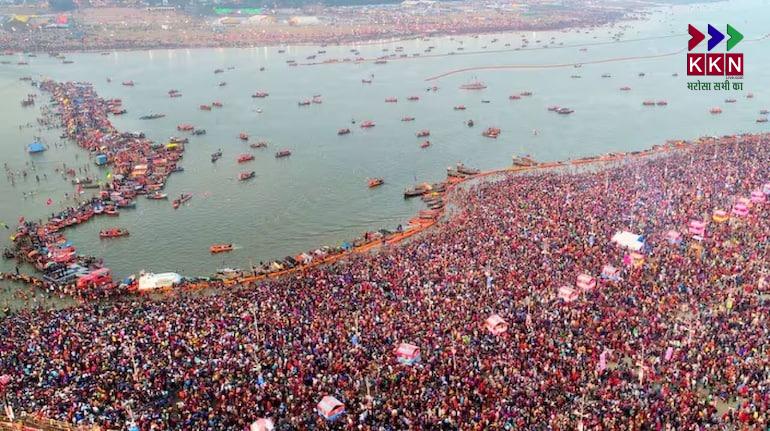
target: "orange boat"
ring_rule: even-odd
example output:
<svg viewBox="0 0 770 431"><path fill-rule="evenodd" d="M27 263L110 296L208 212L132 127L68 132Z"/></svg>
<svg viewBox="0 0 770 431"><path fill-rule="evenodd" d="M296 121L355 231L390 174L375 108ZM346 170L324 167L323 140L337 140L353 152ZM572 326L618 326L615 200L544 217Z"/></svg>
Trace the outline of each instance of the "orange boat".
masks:
<svg viewBox="0 0 770 431"><path fill-rule="evenodd" d="M114 238L126 236L130 235L127 230L119 228L111 228L109 229L101 230L99 234L100 238Z"/></svg>
<svg viewBox="0 0 770 431"><path fill-rule="evenodd" d="M190 131L194 130L194 126L190 124L181 124L177 126L178 131Z"/></svg>
<svg viewBox="0 0 770 431"><path fill-rule="evenodd" d="M426 137L430 136L430 131L426 129L424 129L417 132L416 131L416 136L419 137Z"/></svg>
<svg viewBox="0 0 770 431"><path fill-rule="evenodd" d="M427 148L431 145L430 141L427 140L420 144L420 148Z"/></svg>
<svg viewBox="0 0 770 431"><path fill-rule="evenodd" d="M369 120L362 122L360 126L362 128L370 128L375 126L375 124L373 121Z"/></svg>
<svg viewBox="0 0 770 431"><path fill-rule="evenodd" d="M215 244L211 246L210 247L210 252L214 254L219 253L232 251L234 247L233 248L233 244Z"/></svg>
<svg viewBox="0 0 770 431"><path fill-rule="evenodd" d="M200 105L200 110L207 111L211 111L211 106L207 105L203 104L205 105Z"/></svg>
<svg viewBox="0 0 770 431"><path fill-rule="evenodd" d="M217 101L213 102L212 101L212 105L213 107L217 107L219 108L223 107L223 104L221 102Z"/></svg>
<svg viewBox="0 0 770 431"><path fill-rule="evenodd" d="M491 127L490 127L483 132L482 131L482 136L495 139L498 137L501 131L499 128Z"/></svg>
<svg viewBox="0 0 770 431"><path fill-rule="evenodd" d="M712 114L720 114L722 113L722 109L719 107L714 107L709 110L709 112Z"/></svg>
<svg viewBox="0 0 770 431"><path fill-rule="evenodd" d="M407 116L403 117L402 117L401 121L404 122L414 121L415 117Z"/></svg>
<svg viewBox="0 0 770 431"><path fill-rule="evenodd" d="M385 99L386 104L387 103L397 103L398 99L395 97L389 97Z"/></svg>
<svg viewBox="0 0 770 431"><path fill-rule="evenodd" d="M368 180L368 187L370 188L374 188L384 184L384 179L380 178L372 178Z"/></svg>
<svg viewBox="0 0 770 431"><path fill-rule="evenodd" d="M463 105L458 105L454 107L454 110L464 110L467 108Z"/></svg>
<svg viewBox="0 0 770 431"><path fill-rule="evenodd" d="M243 163L254 160L255 157L251 154L247 154L245 153L238 156L237 160L238 163Z"/></svg>
<svg viewBox="0 0 770 431"><path fill-rule="evenodd" d="M239 135L239 139L245 141L247 141L249 139L249 135L243 132L242 131Z"/></svg>

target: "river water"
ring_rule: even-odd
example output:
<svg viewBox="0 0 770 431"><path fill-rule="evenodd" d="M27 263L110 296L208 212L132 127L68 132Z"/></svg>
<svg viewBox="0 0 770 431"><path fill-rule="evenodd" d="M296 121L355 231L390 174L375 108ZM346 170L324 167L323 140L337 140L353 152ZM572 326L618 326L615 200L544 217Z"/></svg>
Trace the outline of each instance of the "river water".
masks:
<svg viewBox="0 0 770 431"><path fill-rule="evenodd" d="M89 167L91 176L105 176L108 170L99 170L75 144L60 141L60 130L44 131L18 126L35 120L47 97L39 95L37 108L20 108L19 101L33 89L20 76L93 82L102 98L121 98L128 113L113 120L120 130L141 130L159 142L175 134L178 123L190 123L207 130L206 136L192 137L182 161L185 172L171 175L166 191L171 196L190 191L195 197L184 207L174 211L169 202L140 199L136 210L123 210L119 218L100 218L66 232L82 254L100 255L119 277L143 270L179 272L186 275L206 275L223 266L239 267L325 245L336 245L367 230L396 227L421 209L420 200L403 200L402 189L416 182L442 180L446 167L458 161L484 170L509 165L513 154L528 154L543 161L646 148L670 139L770 130L770 125L755 123L759 109L770 108L770 40L752 41L770 32L770 16L763 0L740 1L656 8L642 20L588 30L526 34L532 49L555 40L548 49L511 50L521 44L521 33L366 44L357 47L364 58L393 53L398 45L409 55L435 45L434 54L458 54L410 59L376 65L371 62L288 67L286 59L301 61L321 49L328 51L318 59L353 57L348 46L276 48L176 50L68 54L69 65L43 54L27 59L29 66L14 65L21 57L6 57L15 63L0 66L0 145L5 163L13 170L31 169L25 164L33 162L37 172L12 183L0 178L0 220L13 227L19 217L38 218L65 204L64 193L73 193L73 186L53 170L61 165ZM734 50L745 53L744 91L694 93L686 88L685 56L688 22L704 30L708 22L723 28L728 21L747 38ZM542 68L468 71L425 82L426 78L460 68L501 65L548 65L580 62L583 67ZM98 230L114 226L128 228L131 237L108 241L98 239ZM270 142L267 150L252 150L237 138L240 131ZM29 156L24 147L39 134L51 148L41 155ZM229 254L211 256L210 244L232 241L238 248ZM596 60L677 53L673 55L633 61L587 64ZM489 86L483 91L463 91L457 87L477 78ZM430 129L432 146L421 150L415 131ZM568 106L576 111L567 117L546 111L549 105ZM234 179L241 170L256 170L257 178L244 184ZM297 101L320 94L324 103L300 108ZM503 133L495 140L481 137L483 128L500 127ZM237 154L253 151L257 160L243 165L236 164ZM368 177L383 177L386 184L373 190L366 187ZM225 107L204 113L197 106L219 100ZM668 100L667 107L642 107L645 99ZM142 121L139 117L154 111L167 114L162 120ZM350 119L376 121L376 127L364 131ZM210 154L221 147L225 155L216 165L209 162ZM292 157L277 160L273 154L280 148L292 149ZM531 90L535 95L510 102L508 95ZM265 100L249 97L257 89L271 93ZM183 97L172 99L166 93L170 88L181 90ZM351 127L351 135L337 136L337 128ZM722 115L708 114L711 106L722 106ZM134 80L134 88L120 85L123 80ZM610 37L623 30L620 44ZM11 262L2 262L0 269L14 269ZM405 100L409 95L421 96L417 103ZM414 122L399 121L406 115L417 117ZM476 122L474 129L464 126L468 118ZM383 103L390 96L398 97L398 103ZM736 97L737 103L724 104L726 97ZM459 103L468 107L465 111L452 110ZM618 91L624 84L633 87L629 92ZM372 85L360 83L374 74ZM214 68L233 69L214 75ZM440 90L426 92L434 84Z"/></svg>

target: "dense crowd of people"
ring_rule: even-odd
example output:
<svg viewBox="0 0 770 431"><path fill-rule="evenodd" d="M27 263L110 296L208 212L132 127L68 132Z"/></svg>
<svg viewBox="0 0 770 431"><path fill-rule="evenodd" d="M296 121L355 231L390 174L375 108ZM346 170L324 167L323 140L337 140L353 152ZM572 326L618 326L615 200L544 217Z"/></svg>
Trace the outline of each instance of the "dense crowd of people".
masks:
<svg viewBox="0 0 770 431"><path fill-rule="evenodd" d="M658 430L765 429L770 425L770 347L766 274L770 225L768 214L770 134L707 139L648 158L629 158L607 169L500 176L451 192L452 215L436 228L404 244L262 283L207 295L179 295L162 300L134 299L89 303L61 311L21 311L3 319L0 328L0 375L8 376L4 396L15 409L79 424L96 423L115 428L134 421L142 429L244 429L258 418L271 418L280 430L340 429L373 430L434 429L492 430L554 429ZM316 404L328 394L344 403L346 412L332 422L317 414ZM418 346L422 357L413 365L399 364L394 352L402 341ZM641 250L633 252L610 240L619 230L640 234ZM508 323L508 331L495 336L483 324L495 313ZM581 273L601 280L594 288L573 287ZM564 285L576 288L577 299L556 294ZM691 221L706 222L705 233L688 231ZM607 264L620 270L610 278L600 277ZM730 220L713 216L718 209L725 210Z"/></svg>

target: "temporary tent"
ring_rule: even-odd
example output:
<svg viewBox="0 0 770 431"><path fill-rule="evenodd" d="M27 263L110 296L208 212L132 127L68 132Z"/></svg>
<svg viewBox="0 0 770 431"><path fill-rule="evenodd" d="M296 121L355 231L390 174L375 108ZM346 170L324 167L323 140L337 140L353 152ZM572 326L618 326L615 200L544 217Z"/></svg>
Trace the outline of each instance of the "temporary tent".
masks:
<svg viewBox="0 0 770 431"><path fill-rule="evenodd" d="M323 397L321 401L317 405L317 411L320 415L326 419L331 421L336 419L345 412L345 405L334 397L328 395Z"/></svg>
<svg viewBox="0 0 770 431"><path fill-rule="evenodd" d="M581 274L577 277L576 286L585 291L591 290L595 287L597 283L595 278L587 274Z"/></svg>
<svg viewBox="0 0 770 431"><path fill-rule="evenodd" d="M644 245L643 241L641 240L641 236L627 231L622 231L614 234L611 240L616 243L623 247L633 250L637 251L641 249Z"/></svg>
<svg viewBox="0 0 770 431"><path fill-rule="evenodd" d="M748 215L749 211L749 210L748 206L742 203L736 203L733 208L732 210L732 214L740 217L744 217Z"/></svg>
<svg viewBox="0 0 770 431"><path fill-rule="evenodd" d="M765 183L762 188L762 192L766 195L770 195L770 183Z"/></svg>
<svg viewBox="0 0 770 431"><path fill-rule="evenodd" d="M395 352L396 358L398 362L403 364L410 365L420 361L420 350L417 346L407 343L401 343L397 348Z"/></svg>
<svg viewBox="0 0 770 431"><path fill-rule="evenodd" d="M485 326L491 333L495 335L499 335L507 331L508 325L505 320L501 318L498 314L493 314L486 319Z"/></svg>
<svg viewBox="0 0 770 431"><path fill-rule="evenodd" d="M705 229L706 223L702 221L696 220L692 220L689 222L688 229L689 233L694 236L698 236L702 237L705 233Z"/></svg>
<svg viewBox="0 0 770 431"><path fill-rule="evenodd" d="M751 202L754 203L764 203L766 200L765 194L760 190L756 190L751 193Z"/></svg>
<svg viewBox="0 0 770 431"><path fill-rule="evenodd" d="M616 281L620 279L620 273L618 269L611 265L607 264L603 266L602 271L601 277L605 279Z"/></svg>
<svg viewBox="0 0 770 431"><path fill-rule="evenodd" d="M46 151L45 147L42 143L38 142L33 142L27 146L27 152L31 154L38 153Z"/></svg>
<svg viewBox="0 0 770 431"><path fill-rule="evenodd" d="M274 430L274 424L272 420L268 418L261 418L252 423L249 428L249 431L270 431Z"/></svg>
<svg viewBox="0 0 770 431"><path fill-rule="evenodd" d="M726 211L719 209L717 209L713 211L712 216L712 220L718 223L721 223L726 221L730 218Z"/></svg>
<svg viewBox="0 0 770 431"><path fill-rule="evenodd" d="M577 299L579 294L577 290L571 287L567 286L563 286L558 289L558 297L565 302L571 302Z"/></svg>
<svg viewBox="0 0 770 431"><path fill-rule="evenodd" d="M681 241L681 235L678 231L674 230L669 230L666 234L666 238L669 243L674 244L679 244Z"/></svg>

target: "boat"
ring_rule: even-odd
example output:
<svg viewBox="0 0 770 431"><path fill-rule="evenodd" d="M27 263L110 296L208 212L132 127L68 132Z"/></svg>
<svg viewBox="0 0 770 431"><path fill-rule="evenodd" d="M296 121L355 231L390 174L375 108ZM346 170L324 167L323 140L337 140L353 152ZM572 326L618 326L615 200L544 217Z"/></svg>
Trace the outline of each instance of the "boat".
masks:
<svg viewBox="0 0 770 431"><path fill-rule="evenodd" d="M386 64L387 62L387 60L381 59L379 60L377 60L373 63L379 65Z"/></svg>
<svg viewBox="0 0 770 431"><path fill-rule="evenodd" d="M428 192L432 191L432 186L427 183L423 183L412 187L410 187L404 190L404 197L407 198L413 197L420 196Z"/></svg>
<svg viewBox="0 0 770 431"><path fill-rule="evenodd" d="M190 124L181 124L177 126L177 130L180 131L190 131L194 130L194 126Z"/></svg>
<svg viewBox="0 0 770 431"><path fill-rule="evenodd" d="M243 141L248 141L249 137L249 135L244 132L241 132L239 135L239 139Z"/></svg>
<svg viewBox="0 0 770 431"><path fill-rule="evenodd" d="M214 254L219 253L232 251L233 249L233 245L231 244L215 244L211 246L210 247L210 252Z"/></svg>
<svg viewBox="0 0 770 431"><path fill-rule="evenodd" d="M426 129L424 129L417 132L416 133L417 138L426 137L430 136L430 131Z"/></svg>
<svg viewBox="0 0 770 431"><path fill-rule="evenodd" d="M112 228L108 229L101 230L99 234L100 238L114 238L126 236L130 235L127 230L119 228Z"/></svg>
<svg viewBox="0 0 770 431"><path fill-rule="evenodd" d="M407 116L403 117L402 117L401 121L403 122L407 122L414 121L415 119L415 117Z"/></svg>
<svg viewBox="0 0 770 431"><path fill-rule="evenodd" d="M426 140L420 144L420 148L424 148L423 149L430 147L431 144L429 140Z"/></svg>
<svg viewBox="0 0 770 431"><path fill-rule="evenodd" d="M465 90L482 90L488 88L485 84L480 81L474 81L467 84L463 84L458 88Z"/></svg>
<svg viewBox="0 0 770 431"><path fill-rule="evenodd" d="M311 104L311 100L307 99L303 100L298 102L298 106L309 106Z"/></svg>
<svg viewBox="0 0 770 431"><path fill-rule="evenodd" d="M103 213L104 214L108 216L119 216L119 212L116 208L112 206L109 206L104 208Z"/></svg>
<svg viewBox="0 0 770 431"><path fill-rule="evenodd" d="M490 127L483 132L482 131L482 136L490 138L497 139L501 131L499 128L491 127Z"/></svg>
<svg viewBox="0 0 770 431"><path fill-rule="evenodd" d="M605 73L600 76L603 78L609 78L612 76L608 73Z"/></svg>
<svg viewBox="0 0 770 431"><path fill-rule="evenodd" d="M227 83L223 81L221 82L219 82L218 85L219 87L223 87L227 85Z"/></svg>
<svg viewBox="0 0 770 431"><path fill-rule="evenodd" d="M759 111L759 114L762 115L766 115L770 114L770 110L764 109L763 109Z"/></svg>
<svg viewBox="0 0 770 431"><path fill-rule="evenodd" d="M463 105L458 105L453 108L455 110L464 110L467 108Z"/></svg>
<svg viewBox="0 0 770 431"><path fill-rule="evenodd" d="M520 96L527 97L532 96L533 94L533 92L529 91L524 91L520 93Z"/></svg>
<svg viewBox="0 0 770 431"><path fill-rule="evenodd" d="M248 162L254 160L254 155L246 153L245 153L238 156L237 161L239 163L243 163Z"/></svg>
<svg viewBox="0 0 770 431"><path fill-rule="evenodd" d="M638 73L639 78L640 77L644 77L646 74L643 72L639 72L641 73Z"/></svg>
<svg viewBox="0 0 770 431"><path fill-rule="evenodd" d="M190 193L182 193L179 198L173 200L172 205L174 209L176 209L182 204L188 201L192 198L192 194Z"/></svg>
<svg viewBox="0 0 770 431"><path fill-rule="evenodd" d="M122 84L124 86L131 86L131 87L135 85L133 81L131 80L127 80L129 81L123 81Z"/></svg>
<svg viewBox="0 0 770 431"><path fill-rule="evenodd" d="M528 167L535 166L538 164L535 160L528 156L513 156L513 164L514 166L523 167Z"/></svg>
<svg viewBox="0 0 770 431"><path fill-rule="evenodd" d="M205 129L196 129L191 133L194 135L199 136L204 135L207 133Z"/></svg>
<svg viewBox="0 0 770 431"><path fill-rule="evenodd" d="M146 115L140 117L140 120L151 120L155 119L164 118L165 116L165 114L157 113L154 113Z"/></svg>
<svg viewBox="0 0 770 431"><path fill-rule="evenodd" d="M214 70L214 74L217 74L225 72L223 71L225 70L219 68Z"/></svg>
<svg viewBox="0 0 770 431"><path fill-rule="evenodd" d="M315 95L317 96L313 96L313 97L311 100L312 103L315 104L322 104L323 101L322 100L320 95Z"/></svg>
<svg viewBox="0 0 770 431"><path fill-rule="evenodd" d="M769 118L764 116L762 117L757 118L756 122L759 123L767 123Z"/></svg>
<svg viewBox="0 0 770 431"><path fill-rule="evenodd" d="M173 90L168 92L169 97L174 98L181 97L182 95L181 93L175 90Z"/></svg>
<svg viewBox="0 0 770 431"><path fill-rule="evenodd" d="M417 101L419 100L419 96L410 96L406 98L408 99L406 100L411 101Z"/></svg>
<svg viewBox="0 0 770 431"><path fill-rule="evenodd" d="M668 105L667 101L663 100L660 100L656 102L657 107L658 106L666 106Z"/></svg>
<svg viewBox="0 0 770 431"><path fill-rule="evenodd" d="M249 146L254 149L267 148L268 144L266 141L259 141L255 143L251 143Z"/></svg>
<svg viewBox="0 0 770 431"><path fill-rule="evenodd" d="M563 107L561 108L559 108L556 112L559 114L566 115L570 114L574 112L575 111L569 108Z"/></svg>
<svg viewBox="0 0 770 431"><path fill-rule="evenodd" d="M339 135L343 135L350 134L350 132L351 132L349 128L341 128L343 129L339 129L337 133Z"/></svg>
<svg viewBox="0 0 770 431"><path fill-rule="evenodd" d="M168 195L165 193L158 192L154 192L146 195L146 198L152 200L160 200L167 199Z"/></svg>
<svg viewBox="0 0 770 431"><path fill-rule="evenodd" d="M176 273L161 273L157 274L145 272L141 272L140 275L137 286L137 291L149 291L158 289L169 288L179 284L182 282L182 276Z"/></svg>
<svg viewBox="0 0 770 431"><path fill-rule="evenodd" d="M212 101L212 106L215 107L219 108L223 107L223 105L222 103L218 101L214 101L213 103Z"/></svg>
<svg viewBox="0 0 770 431"><path fill-rule="evenodd" d="M722 109L719 107L713 107L708 111L712 114L720 114L722 113Z"/></svg>
<svg viewBox="0 0 770 431"><path fill-rule="evenodd" d="M465 123L467 127L473 127L475 123L474 122L472 119L470 119L465 122Z"/></svg>
<svg viewBox="0 0 770 431"><path fill-rule="evenodd" d="M750 92L746 94L746 98L748 98L749 99L754 98L754 94Z"/></svg>
<svg viewBox="0 0 770 431"><path fill-rule="evenodd" d="M255 177L255 171L246 171L239 173L238 178L239 181L245 181L251 179Z"/></svg>
<svg viewBox="0 0 770 431"><path fill-rule="evenodd" d="M737 100L734 98L727 98L729 99L725 99L725 103L735 103Z"/></svg>
<svg viewBox="0 0 770 431"><path fill-rule="evenodd" d="M361 80L362 84L371 84L372 82L372 80L370 79L363 79Z"/></svg>
<svg viewBox="0 0 770 431"><path fill-rule="evenodd" d="M492 102L489 100L481 100L481 103L488 104Z"/></svg>
<svg viewBox="0 0 770 431"><path fill-rule="evenodd" d="M395 97L387 97L385 100L386 103L397 103L398 99Z"/></svg>
<svg viewBox="0 0 770 431"><path fill-rule="evenodd" d="M285 149L277 152L275 155L276 158L284 158L289 156L292 154L290 150L286 149Z"/></svg>
<svg viewBox="0 0 770 431"><path fill-rule="evenodd" d="M624 87L620 87L620 91L630 91L631 89L631 87L627 86L622 86Z"/></svg>
<svg viewBox="0 0 770 431"><path fill-rule="evenodd" d="M269 93L262 91L258 91L253 94L252 93L252 98L265 98L269 96Z"/></svg>
<svg viewBox="0 0 770 431"><path fill-rule="evenodd" d="M560 108L560 106L556 105L552 105L547 108L548 111L555 112L559 110Z"/></svg>
<svg viewBox="0 0 770 431"><path fill-rule="evenodd" d="M220 159L222 156L222 151L220 150L216 152L211 154L211 162L213 163Z"/></svg>
<svg viewBox="0 0 770 431"><path fill-rule="evenodd" d="M367 121L362 122L360 126L362 128L371 128L375 126L375 124L374 122L370 120L365 120Z"/></svg>
<svg viewBox="0 0 770 431"><path fill-rule="evenodd" d="M384 184L384 179L380 178L372 178L368 180L368 187L370 188L374 188Z"/></svg>
<svg viewBox="0 0 770 431"><path fill-rule="evenodd" d="M200 105L200 110L207 111L211 111L211 106L203 104L204 105Z"/></svg>
<svg viewBox="0 0 770 431"><path fill-rule="evenodd" d="M171 137L170 137L168 142L171 144L185 144L189 142L189 138Z"/></svg>
<svg viewBox="0 0 770 431"><path fill-rule="evenodd" d="M646 100L641 104L644 106L655 106L655 101L651 100Z"/></svg>
<svg viewBox="0 0 770 431"><path fill-rule="evenodd" d="M466 167L463 163L459 162L458 162L455 167L456 171L462 174L467 175L476 175L480 173L480 170L478 169Z"/></svg>

